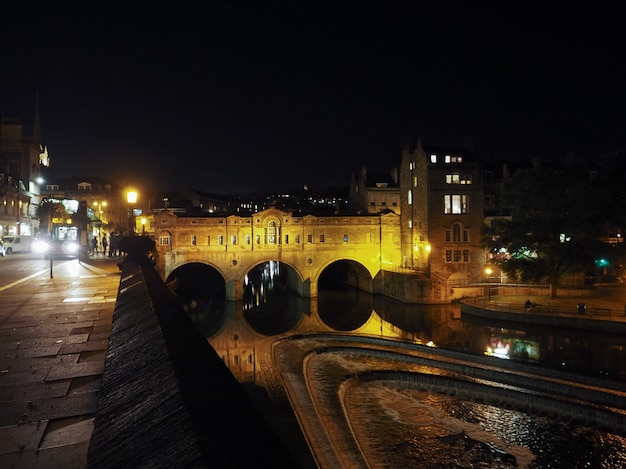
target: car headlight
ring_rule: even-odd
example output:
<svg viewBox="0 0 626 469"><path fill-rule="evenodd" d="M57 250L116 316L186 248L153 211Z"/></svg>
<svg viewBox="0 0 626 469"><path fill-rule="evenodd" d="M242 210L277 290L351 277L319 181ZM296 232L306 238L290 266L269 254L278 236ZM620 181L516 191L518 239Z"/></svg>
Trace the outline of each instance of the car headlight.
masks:
<svg viewBox="0 0 626 469"><path fill-rule="evenodd" d="M78 243L74 242L70 242L65 245L65 249L67 253L73 254L79 251L79 247Z"/></svg>

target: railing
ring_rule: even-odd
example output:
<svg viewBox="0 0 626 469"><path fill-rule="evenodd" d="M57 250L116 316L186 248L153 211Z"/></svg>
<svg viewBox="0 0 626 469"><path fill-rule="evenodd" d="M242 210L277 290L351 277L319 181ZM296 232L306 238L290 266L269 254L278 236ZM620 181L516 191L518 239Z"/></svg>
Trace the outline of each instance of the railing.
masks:
<svg viewBox="0 0 626 469"><path fill-rule="evenodd" d="M626 322L626 313L622 310L617 310L606 308L590 307L585 303L580 303L577 305L566 306L546 304L535 304L529 308L523 303L519 303L502 301L498 301L497 297L484 297L482 298L472 298L464 299L463 303L486 310L496 311L510 313L522 313L528 315L536 315L549 314L554 316L571 317L578 317L583 316L589 319L607 320L612 321Z"/></svg>

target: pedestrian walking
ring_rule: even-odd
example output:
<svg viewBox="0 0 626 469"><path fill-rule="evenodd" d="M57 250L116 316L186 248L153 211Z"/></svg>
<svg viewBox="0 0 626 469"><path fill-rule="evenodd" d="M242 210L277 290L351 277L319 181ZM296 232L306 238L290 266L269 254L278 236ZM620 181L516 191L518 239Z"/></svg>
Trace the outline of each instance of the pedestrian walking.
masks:
<svg viewBox="0 0 626 469"><path fill-rule="evenodd" d="M118 251L117 242L117 235L115 232L111 232L109 238L109 257L117 256L117 249Z"/></svg>
<svg viewBox="0 0 626 469"><path fill-rule="evenodd" d="M98 240L96 236L94 236L91 242L92 248L92 254L97 254L98 250Z"/></svg>
<svg viewBox="0 0 626 469"><path fill-rule="evenodd" d="M102 238L102 239L103 255L106 255L106 253L108 245L107 238L106 234L104 234Z"/></svg>

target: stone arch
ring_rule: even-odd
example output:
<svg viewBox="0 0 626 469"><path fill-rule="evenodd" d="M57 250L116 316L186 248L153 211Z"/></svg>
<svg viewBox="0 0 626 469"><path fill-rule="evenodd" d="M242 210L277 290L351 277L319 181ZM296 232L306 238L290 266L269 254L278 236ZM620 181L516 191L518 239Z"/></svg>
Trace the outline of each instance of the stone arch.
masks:
<svg viewBox="0 0 626 469"><path fill-rule="evenodd" d="M343 258L337 258L325 264L320 270L316 276L315 281L317 285L316 291L319 287L320 281L324 281L324 276L335 276L334 281L339 281L358 289L371 293L373 293L373 287L374 277L368 268L361 262L355 259Z"/></svg>
<svg viewBox="0 0 626 469"><path fill-rule="evenodd" d="M288 288L294 291L300 295L302 295L303 276L299 269L291 263L272 257L268 257L256 261L253 263L245 267L241 272L237 281L242 285L244 285L246 276L257 267L266 263L274 261L286 267L286 280Z"/></svg>

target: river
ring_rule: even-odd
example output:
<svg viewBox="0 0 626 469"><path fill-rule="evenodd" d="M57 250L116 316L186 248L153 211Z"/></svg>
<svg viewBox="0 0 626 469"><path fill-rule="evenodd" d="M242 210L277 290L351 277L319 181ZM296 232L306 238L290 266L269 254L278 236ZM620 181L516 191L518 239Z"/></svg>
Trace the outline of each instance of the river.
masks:
<svg viewBox="0 0 626 469"><path fill-rule="evenodd" d="M188 313L233 372L263 407L278 431L288 431L285 440L300 455L308 446L292 433L299 427L292 414L279 403L286 398L268 349L275 340L296 336L339 333L370 338L390 339L405 344L426 345L435 349L461 352L471 358L490 356L539 368L563 371L600 380L621 389L626 389L626 348L623 336L564 329L557 329L473 320L461 316L458 305L410 305L351 289L320 289L318 299L303 299L276 283L248 288L243 302L228 302L211 296L186 307ZM514 408L426 390L401 379L359 381L346 389L341 403L331 412L344 413L365 460L362 467L479 468L626 468L626 439L623 434ZM323 383L341 382L355 365L356 359L346 368L345 362L350 353L310 361L307 372ZM315 467L312 456L299 455L302 467ZM367 367L383 366L384 359L366 359ZM275 413L281 407L284 414Z"/></svg>

